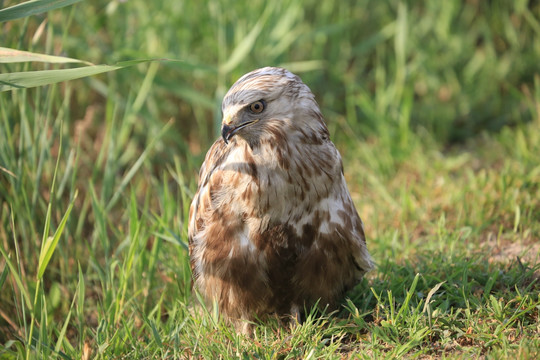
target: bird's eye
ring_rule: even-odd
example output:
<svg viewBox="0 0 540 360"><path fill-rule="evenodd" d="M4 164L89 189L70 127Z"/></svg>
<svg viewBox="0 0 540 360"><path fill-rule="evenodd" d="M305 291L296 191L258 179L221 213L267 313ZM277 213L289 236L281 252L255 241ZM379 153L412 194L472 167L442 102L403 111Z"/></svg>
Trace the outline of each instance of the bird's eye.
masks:
<svg viewBox="0 0 540 360"><path fill-rule="evenodd" d="M266 105L264 101L263 100L259 100L249 105L249 110L253 113L258 114L262 112L265 108Z"/></svg>

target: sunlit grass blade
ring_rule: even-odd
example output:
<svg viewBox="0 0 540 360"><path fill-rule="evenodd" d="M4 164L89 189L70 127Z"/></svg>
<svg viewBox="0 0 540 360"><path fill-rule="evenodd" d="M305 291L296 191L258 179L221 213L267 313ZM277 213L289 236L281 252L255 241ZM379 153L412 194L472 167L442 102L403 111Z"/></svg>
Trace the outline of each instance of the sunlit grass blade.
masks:
<svg viewBox="0 0 540 360"><path fill-rule="evenodd" d="M0 22L26 17L37 14L60 8L71 5L78 2L83 0L34 0L22 3L0 10Z"/></svg>
<svg viewBox="0 0 540 360"><path fill-rule="evenodd" d="M116 65L95 65L69 69L44 70L38 71L17 72L0 74L0 92L23 88L28 88L52 84L65 81L72 80L95 75L120 69L147 62L158 61L151 59L149 60L136 60L117 63Z"/></svg>
<svg viewBox="0 0 540 360"><path fill-rule="evenodd" d="M60 137L60 144L58 150L58 155L56 161L55 168L53 173L51 186L50 190L51 196L50 201L48 202L46 215L42 238L40 251L38 265L37 275L38 283L41 278L51 256L56 246L57 240L52 249L52 253L48 254L51 249L51 239L49 236L50 227L52 210L52 205L56 192L56 179L58 172L61 157L62 149L62 134ZM44 261L47 263L42 270ZM62 130L63 124L61 121L60 127ZM44 260L47 255L48 259ZM36 292L37 295L37 289Z"/></svg>
<svg viewBox="0 0 540 360"><path fill-rule="evenodd" d="M429 292L425 300L425 303L422 312L426 312L428 309L430 302L430 301L433 296L438 290L446 281L443 281L434 286Z"/></svg>
<svg viewBox="0 0 540 360"><path fill-rule="evenodd" d="M58 63L56 64L65 63L81 63L89 65L94 65L90 63L85 61L67 57L50 55L18 50L4 47L0 47L0 63L7 63L30 62L35 62Z"/></svg>
<svg viewBox="0 0 540 360"><path fill-rule="evenodd" d="M411 299L415 293L415 290L417 286L419 278L420 278L420 274L417 273L413 280L413 281L409 289L405 298L405 301L402 303L400 308L395 318L396 319L400 319L401 317L406 315L410 313L409 306Z"/></svg>
<svg viewBox="0 0 540 360"><path fill-rule="evenodd" d="M73 206L78 194L77 190L74 196L60 223L53 236L47 238L44 245L39 257L37 277L41 279L53 254L55 250L61 235L62 235L65 226L73 207Z"/></svg>

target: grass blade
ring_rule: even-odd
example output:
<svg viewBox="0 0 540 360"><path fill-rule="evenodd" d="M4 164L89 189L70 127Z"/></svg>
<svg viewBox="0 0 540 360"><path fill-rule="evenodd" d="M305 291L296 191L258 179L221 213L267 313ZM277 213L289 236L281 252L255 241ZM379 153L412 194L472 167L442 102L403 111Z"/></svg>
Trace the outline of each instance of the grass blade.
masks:
<svg viewBox="0 0 540 360"><path fill-rule="evenodd" d="M60 56L56 56L25 51L2 47L0 47L0 63L8 63L31 62L60 63L83 63L89 65L94 65L88 62L72 58Z"/></svg>
<svg viewBox="0 0 540 360"><path fill-rule="evenodd" d="M71 317L72 312L72 308L70 308L67 315L62 328L58 336L58 338L54 349L55 353L59 353L63 342L65 341L69 341L65 338L67 330ZM72 305L73 307L73 302Z"/></svg>
<svg viewBox="0 0 540 360"><path fill-rule="evenodd" d="M73 207L76 197L77 199L78 192L76 191L74 196L56 231L52 237L48 237L40 254L38 265L38 271L37 278L40 279L42 278L46 268L54 252L61 235L67 222L69 216Z"/></svg>
<svg viewBox="0 0 540 360"><path fill-rule="evenodd" d="M417 286L420 275L421 274L417 273L411 285L409 290L407 292L405 300L402 304L400 308L396 317L396 319L400 318L403 314L403 316L408 314L409 312L409 304L412 297L415 293L415 290Z"/></svg>
<svg viewBox="0 0 540 360"><path fill-rule="evenodd" d="M6 279L9 272L9 268L6 266L4 266L4 267L1 274L0 275L0 290L1 290L4 284Z"/></svg>
<svg viewBox="0 0 540 360"><path fill-rule="evenodd" d="M173 122L169 121L153 139L152 139L147 147L126 174L117 188L113 196L108 203L105 210L110 210L114 206L118 200L123 194L124 189L142 165L151 149L153 149L154 145L163 135L167 133L168 129L172 126Z"/></svg>
<svg viewBox="0 0 540 360"><path fill-rule="evenodd" d="M28 88L52 84L65 81L72 80L108 72L120 69L142 63L156 61L154 58L149 60L136 60L117 63L116 65L97 65L68 69L44 70L39 71L17 72L0 74L0 92L23 88Z"/></svg>
<svg viewBox="0 0 540 360"><path fill-rule="evenodd" d="M431 298L446 281L443 281L434 286L429 292L426 298L424 306L422 312L426 312L428 310Z"/></svg>
<svg viewBox="0 0 540 360"><path fill-rule="evenodd" d="M7 265L10 270L13 277L18 287L22 294L28 309L32 309L32 305L30 300L30 296L27 290L24 286L15 266L14 265L11 261L8 255L4 249L2 245L0 245L0 252L5 260Z"/></svg>
<svg viewBox="0 0 540 360"><path fill-rule="evenodd" d="M26 17L37 14L60 8L71 5L78 2L83 0L32 0L34 1L29 1L19 4L0 10L0 22L4 22L10 20Z"/></svg>
<svg viewBox="0 0 540 360"><path fill-rule="evenodd" d="M0 252L4 259L17 285L17 286L23 297L26 305L28 309L32 309L32 305L30 295L27 289L24 285L16 266L11 262L10 258L0 242ZM15 222L13 213L13 209L11 212L11 224L13 231L14 242L16 241L15 232Z"/></svg>
<svg viewBox="0 0 540 360"><path fill-rule="evenodd" d="M235 48L229 57L228 61L221 66L220 70L225 73L227 73L234 69L249 53L253 48L257 39L273 8L273 5L268 5L265 10L261 17L252 29L242 40Z"/></svg>
<svg viewBox="0 0 540 360"><path fill-rule="evenodd" d="M77 287L78 303L78 311L82 316L83 312L85 299L85 282L81 267L79 262L78 267L78 277L79 279Z"/></svg>

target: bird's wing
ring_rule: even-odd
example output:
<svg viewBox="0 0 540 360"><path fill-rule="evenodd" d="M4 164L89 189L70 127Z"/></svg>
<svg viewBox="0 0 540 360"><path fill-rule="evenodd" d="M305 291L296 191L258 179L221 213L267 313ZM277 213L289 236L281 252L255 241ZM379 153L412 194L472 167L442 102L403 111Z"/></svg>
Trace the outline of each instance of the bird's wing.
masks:
<svg viewBox="0 0 540 360"><path fill-rule="evenodd" d="M199 173L199 177L198 188L193 199L190 207L188 227L188 238L190 255L193 254L193 240L196 235L204 226L204 215L210 203L202 200L207 195L210 179L212 174L215 170L225 159L229 151L229 149L222 139L220 138L214 142L214 143L207 153ZM193 257L191 256L191 270L194 271Z"/></svg>
<svg viewBox="0 0 540 360"><path fill-rule="evenodd" d="M358 213L350 196L349 190L345 187L343 196L344 208L348 209L349 219L346 220L343 227L344 231L343 233L338 232L338 235L350 241L351 245L351 254L353 261L353 263L356 268L355 274L357 279L359 279L374 266L373 261L367 249L363 223ZM345 179L341 180L345 185Z"/></svg>
<svg viewBox="0 0 540 360"><path fill-rule="evenodd" d="M329 187L328 197L319 201L318 207L321 212L329 212L326 216L328 223L322 222L319 229L319 233L323 234L328 232L336 234L338 238L334 239L345 246L349 252L353 263L355 267L355 278L359 280L367 272L373 268L373 261L367 249L363 224L361 219L352 200L345 178L341 156L331 141L327 140L320 147L319 152L312 152L313 165L316 165L328 175L320 177L321 181L325 183L325 187ZM324 164L333 164L329 166Z"/></svg>

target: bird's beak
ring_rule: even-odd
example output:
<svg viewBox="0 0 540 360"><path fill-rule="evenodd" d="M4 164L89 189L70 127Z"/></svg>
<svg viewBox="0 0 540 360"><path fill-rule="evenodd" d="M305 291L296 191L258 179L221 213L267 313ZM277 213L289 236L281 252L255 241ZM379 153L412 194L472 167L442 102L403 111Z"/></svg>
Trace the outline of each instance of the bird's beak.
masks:
<svg viewBox="0 0 540 360"><path fill-rule="evenodd" d="M225 143L228 144L231 138L240 130L259 121L259 119L252 119L241 122L235 124L235 120L232 120L230 116L226 116L223 121L221 132L222 137Z"/></svg>
<svg viewBox="0 0 540 360"><path fill-rule="evenodd" d="M223 139L226 144L227 144L234 134L235 128L232 126L225 124L222 125L221 134Z"/></svg>

